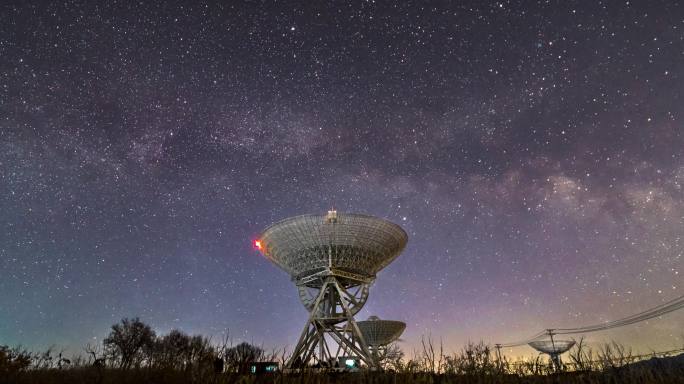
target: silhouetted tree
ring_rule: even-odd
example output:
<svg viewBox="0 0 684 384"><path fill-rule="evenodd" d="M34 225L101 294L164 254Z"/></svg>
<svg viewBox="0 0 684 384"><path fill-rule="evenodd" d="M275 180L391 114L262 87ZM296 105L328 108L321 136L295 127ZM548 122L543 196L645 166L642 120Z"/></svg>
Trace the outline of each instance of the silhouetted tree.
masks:
<svg viewBox="0 0 684 384"><path fill-rule="evenodd" d="M128 369L134 365L139 365L142 359L142 351L152 346L155 339L155 333L150 326L142 322L137 318L132 319L124 318L121 322L112 326L112 330L108 336L102 341L106 352L113 361L118 363L118 367L122 369Z"/></svg>
<svg viewBox="0 0 684 384"><path fill-rule="evenodd" d="M151 362L154 366L162 368L183 369L189 359L189 352L191 337L184 333L178 330L173 330L168 334L157 338L154 343L147 352Z"/></svg>
<svg viewBox="0 0 684 384"><path fill-rule="evenodd" d="M377 360L382 369L389 370L399 371L402 366L402 361L404 357L404 353L400 347L397 343L393 343L385 347L385 349L377 356Z"/></svg>
<svg viewBox="0 0 684 384"><path fill-rule="evenodd" d="M455 374L474 376L475 375L494 375L500 373L497 361L493 356L491 348L483 342L477 343L469 342L462 350L461 352L452 356L447 356L445 361L444 368L445 372Z"/></svg>
<svg viewBox="0 0 684 384"><path fill-rule="evenodd" d="M443 366L444 361L443 344L440 338L439 350L435 352L435 349L432 338L431 333L427 337L423 336L421 338L421 342L423 349L422 354L420 357L423 365L423 369L429 372L440 373L444 367Z"/></svg>
<svg viewBox="0 0 684 384"><path fill-rule="evenodd" d="M7 346L0 345L0 377L8 377L11 375L28 369L32 361L32 357L30 353L17 347L15 348L11 348Z"/></svg>
<svg viewBox="0 0 684 384"><path fill-rule="evenodd" d="M263 349L257 346L252 345L246 342L244 342L226 350L226 363L231 370L238 370L248 364L254 362L261 361L265 358L265 353Z"/></svg>
<svg viewBox="0 0 684 384"><path fill-rule="evenodd" d="M172 330L167 334L162 336L156 337L152 344L143 348L143 353L145 357L148 367L167 370L182 371L189 375L194 380L205 379L214 373L214 362L218 355L216 349L210 343L209 339L200 335L190 336L179 330Z"/></svg>
<svg viewBox="0 0 684 384"><path fill-rule="evenodd" d="M220 357L216 356L213 363L214 373L219 374L223 373L224 369L224 360Z"/></svg>
<svg viewBox="0 0 684 384"><path fill-rule="evenodd" d="M195 366L202 366L211 367L215 358L217 355L217 351L211 344L209 339L200 335L193 335L190 340L188 354L189 363Z"/></svg>

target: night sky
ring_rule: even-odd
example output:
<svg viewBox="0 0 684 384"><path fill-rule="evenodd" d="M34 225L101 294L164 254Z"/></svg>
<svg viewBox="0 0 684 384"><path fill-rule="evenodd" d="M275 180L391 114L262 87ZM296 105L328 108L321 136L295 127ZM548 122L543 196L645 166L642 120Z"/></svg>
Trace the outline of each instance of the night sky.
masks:
<svg viewBox="0 0 684 384"><path fill-rule="evenodd" d="M675 1L629 1L447 2L321 2L315 5L278 2L156 2L69 1L2 2L0 14L0 343L37 348L54 345L77 351L88 342L99 342L120 318L139 316L161 333L176 328L219 338L229 330L232 338L275 347L294 346L307 315L288 276L253 249L252 240L269 224L292 215L338 210L376 215L401 224L410 236L406 251L379 274L359 319L374 315L408 322L402 346L410 354L423 334L443 339L447 351L459 349L466 341L509 342L549 327L576 327L630 315L684 294L684 97L684 6ZM591 342L613 339L640 351L680 348L684 342L684 313L673 313L663 318L609 332L587 335ZM531 355L533 349L521 347L507 352Z"/></svg>

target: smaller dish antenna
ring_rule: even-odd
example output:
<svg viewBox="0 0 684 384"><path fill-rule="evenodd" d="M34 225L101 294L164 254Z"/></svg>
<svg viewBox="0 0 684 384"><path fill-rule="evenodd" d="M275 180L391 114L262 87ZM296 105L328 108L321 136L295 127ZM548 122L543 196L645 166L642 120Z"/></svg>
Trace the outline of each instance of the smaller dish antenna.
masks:
<svg viewBox="0 0 684 384"><path fill-rule="evenodd" d="M370 316L367 320L357 322L360 331L367 343L372 356L378 366L380 365L380 361L386 356L387 348L390 344L398 340L406 327L405 322L390 320L382 320L376 316Z"/></svg>
<svg viewBox="0 0 684 384"><path fill-rule="evenodd" d="M558 372L562 370L562 363L560 355L566 352L575 345L575 340L554 340L553 336L556 334L550 329L546 331L550 338L549 340L538 340L529 342L528 345L540 352L549 355L555 370Z"/></svg>
<svg viewBox="0 0 684 384"><path fill-rule="evenodd" d="M404 322L391 320L382 320L376 316L370 316L367 320L357 322L358 325L367 343L371 347L379 347L388 345L397 340L406 328L406 324Z"/></svg>

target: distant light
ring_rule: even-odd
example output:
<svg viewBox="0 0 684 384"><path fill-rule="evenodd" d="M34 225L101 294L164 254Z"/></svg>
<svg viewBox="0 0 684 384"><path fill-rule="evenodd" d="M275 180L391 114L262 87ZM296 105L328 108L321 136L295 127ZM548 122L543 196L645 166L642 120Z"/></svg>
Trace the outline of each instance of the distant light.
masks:
<svg viewBox="0 0 684 384"><path fill-rule="evenodd" d="M260 240L255 240L254 243L255 248L259 250L262 250L262 244Z"/></svg>
<svg viewBox="0 0 684 384"><path fill-rule="evenodd" d="M346 367L350 368L354 368L356 365L356 361L353 359L346 359L345 362Z"/></svg>

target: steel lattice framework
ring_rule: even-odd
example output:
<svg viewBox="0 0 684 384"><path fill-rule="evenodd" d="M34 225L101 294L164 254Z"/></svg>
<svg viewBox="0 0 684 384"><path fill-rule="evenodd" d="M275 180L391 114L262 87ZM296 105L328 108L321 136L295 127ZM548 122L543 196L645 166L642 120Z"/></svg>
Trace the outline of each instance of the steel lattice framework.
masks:
<svg viewBox="0 0 684 384"><path fill-rule="evenodd" d="M371 368L376 365L367 342L353 317L364 305L368 297L369 287L378 272L394 260L403 250L409 237L400 226L385 220L367 215L338 213L330 210L327 215L319 214L306 215L289 218L272 225L263 231L257 242L257 246L266 257L288 273L297 286L300 299L310 314L291 359L287 364L289 368L300 368L313 362L320 367L330 366L342 356L357 357Z"/></svg>
<svg viewBox="0 0 684 384"><path fill-rule="evenodd" d="M292 217L279 222L267 228L260 237L262 251L270 260L290 274L297 283L324 270L333 268L342 273L346 272L372 279L376 273L393 261L402 251L407 242L407 235L400 226L385 220L366 215L337 213L333 211L327 215L315 214Z"/></svg>

